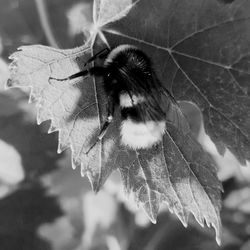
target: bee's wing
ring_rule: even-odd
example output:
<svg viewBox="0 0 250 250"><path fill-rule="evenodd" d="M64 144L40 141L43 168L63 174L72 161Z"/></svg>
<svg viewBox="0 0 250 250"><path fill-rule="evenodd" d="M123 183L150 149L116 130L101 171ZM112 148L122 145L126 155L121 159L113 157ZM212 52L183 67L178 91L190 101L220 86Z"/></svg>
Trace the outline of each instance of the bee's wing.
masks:
<svg viewBox="0 0 250 250"><path fill-rule="evenodd" d="M186 118L182 112L178 103L172 94L158 79L155 73L152 70L152 77L149 81L148 85L152 85L151 91L147 98L147 111L152 120L159 120L159 116L166 120L167 124L173 125L175 127L185 135L190 132L190 128Z"/></svg>
<svg viewBox="0 0 250 250"><path fill-rule="evenodd" d="M143 106L138 105L137 107L145 122L148 120L157 121L164 120L168 123L175 126L176 128L181 130L186 135L190 130L189 125L186 120L177 102L171 93L161 83L158 79L154 71L152 71L150 77L142 79L135 74L131 78L126 71L120 71L126 79L127 89L134 93L141 93L146 99Z"/></svg>
<svg viewBox="0 0 250 250"><path fill-rule="evenodd" d="M189 133L190 129L189 125L183 113L182 112L178 103L172 94L158 79L155 73L156 72L152 72L152 83L154 86L155 91L152 91L152 96L154 100L154 102L157 102L159 106L160 104L160 109L164 111L165 117L167 124L173 125L175 127L179 130L185 135Z"/></svg>
<svg viewBox="0 0 250 250"><path fill-rule="evenodd" d="M145 110L140 111L146 113L146 117L150 120L155 121L165 120L165 112L161 105L160 100L160 96L158 95L159 96L154 95L153 90L151 94L150 92L150 95L146 95L146 100L144 104L145 108L146 106Z"/></svg>
<svg viewBox="0 0 250 250"><path fill-rule="evenodd" d="M182 112L180 107L178 103L172 95L173 94L170 94L168 90L164 89L162 90L163 96L162 105L164 105L164 110L166 110L166 122L174 126L179 130L185 135L190 132L190 128L188 123L187 120Z"/></svg>
<svg viewBox="0 0 250 250"><path fill-rule="evenodd" d="M144 121L149 120L157 121L166 119L165 118L165 111L161 108L160 101L160 93L158 88L156 91L156 85L157 83L154 78L152 79L146 79L148 78L141 79L138 75L133 72L131 73L133 77L130 76L125 70L119 69L119 71L126 80L124 83L127 87L127 91L131 98L134 93L138 93L142 95L146 99L142 106L138 105L136 106Z"/></svg>

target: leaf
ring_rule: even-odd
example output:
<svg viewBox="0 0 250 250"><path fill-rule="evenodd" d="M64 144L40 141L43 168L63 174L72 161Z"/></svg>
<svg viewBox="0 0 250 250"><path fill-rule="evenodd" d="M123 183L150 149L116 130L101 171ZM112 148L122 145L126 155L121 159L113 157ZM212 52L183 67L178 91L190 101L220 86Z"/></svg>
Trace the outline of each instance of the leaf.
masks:
<svg viewBox="0 0 250 250"><path fill-rule="evenodd" d="M165 201L171 211L175 212L184 225L187 225L189 214L193 214L198 222L203 226L205 222L215 228L217 242L220 242L221 224L219 215L220 205L220 195L221 187L216 175L216 169L211 159L202 149L200 145L196 142L188 128L185 118L175 106L171 106L172 113L168 115L167 131L163 137L162 143L149 150L130 150L119 143L119 130L121 119L118 110L113 122L103 140L94 147L87 156L86 153L96 136L107 114L105 106L107 101L100 78L85 77L62 81L54 80L65 78L84 69L85 63L91 55L100 50L104 42L112 47L125 43L136 44L152 57L153 62L157 67L157 72L162 81L172 87L177 97L194 101L202 108L206 103L199 85L195 85L184 67L189 67L183 60L190 57L182 55L175 49L197 34L196 29L206 30L209 20L202 26L193 26L191 20L199 22L196 13L208 10L210 5L215 5L214 1L203 1L203 5L195 1L184 1L180 4L176 1L159 1L155 2L143 0L132 3L126 0L115 2L106 0L94 2L94 14L90 40L82 47L66 50L60 50L38 45L22 47L11 56L11 74L9 85L16 87L31 86L30 100L36 102L38 114L38 124L46 120L51 120L51 127L49 132L59 131L59 140L58 153L70 147L72 151L72 159L73 167L81 166L81 173L88 176L94 190L98 191L113 170L119 169L127 193L134 193L137 201L145 210L154 223L161 203ZM218 121L212 131L216 131L221 141L225 139ZM202 80L204 68L198 65L195 69L190 68L198 74ZM180 125L176 126L175 121L176 113L180 118ZM194 58L190 58L202 64L208 61ZM224 144L232 149L231 144ZM195 91L189 92L193 87ZM208 117L214 122L213 117Z"/></svg>
<svg viewBox="0 0 250 250"><path fill-rule="evenodd" d="M150 152L143 150L134 153L134 157L130 154L130 162L128 162L126 167L120 167L121 172L124 184L127 190L135 193L138 200L149 215L152 221L154 222L158 212L159 206L162 201L166 202L170 210L176 213L181 222L186 227L190 211L194 215L197 221L203 226L205 220L208 225L211 223L217 231L217 241L219 241L220 229L219 209L220 191L221 188L212 165L211 160L204 152L201 147L193 138L190 133L183 138L180 137L180 131L176 131L176 128L170 127L168 132L164 135L163 143Z"/></svg>
<svg viewBox="0 0 250 250"><path fill-rule="evenodd" d="M99 115L99 106L102 100L98 98L98 104L95 95L95 82L90 78L86 78L83 85L81 78L75 80L74 83L70 82L63 83L55 80L49 80L50 75L56 78L65 77L69 74L73 74L79 71L79 65L81 66L90 54L90 46L85 46L71 50L59 50L37 45L39 46L30 46L22 47L20 51L13 54L12 57L14 61L12 65L12 85L18 84L19 87L26 86L32 86L30 97L30 101L36 101L37 111L37 119L39 124L49 119L51 120L51 124L49 132L53 132L59 129L59 138L58 153L71 146L73 167L81 165L83 175L86 172L91 181L94 190L98 190L112 170L113 165L105 169L102 165L109 160L107 155L110 151L110 141L106 141L103 145L102 155L96 158L96 153L99 149L98 147L92 150L88 158L86 154L94 134L99 130ZM109 130L111 131L116 124L114 123Z"/></svg>
<svg viewBox="0 0 250 250"><path fill-rule="evenodd" d="M0 200L0 208L1 212L0 216L1 222L1 238L0 240L2 249L20 249L20 246L26 249L46 249L49 245L41 239L37 234L37 230L40 225L44 223L48 223L54 221L57 217L62 215L62 212L55 198L48 195L44 189L37 184L26 185L26 187L21 189ZM21 222L23 223L17 223L17 221Z"/></svg>
<svg viewBox="0 0 250 250"><path fill-rule="evenodd" d="M160 76L167 86L172 87L174 95L177 99L195 102L201 109L204 117L205 129L216 145L219 152L223 155L227 147L234 154L242 164L246 164L246 160L250 160L250 125L249 70L250 12L250 2L242 0L226 5L214 0L203 0L182 1L166 0L152 1L142 0L130 11L126 18L102 28L107 40L113 46L118 43L135 43L149 53L154 61Z"/></svg>

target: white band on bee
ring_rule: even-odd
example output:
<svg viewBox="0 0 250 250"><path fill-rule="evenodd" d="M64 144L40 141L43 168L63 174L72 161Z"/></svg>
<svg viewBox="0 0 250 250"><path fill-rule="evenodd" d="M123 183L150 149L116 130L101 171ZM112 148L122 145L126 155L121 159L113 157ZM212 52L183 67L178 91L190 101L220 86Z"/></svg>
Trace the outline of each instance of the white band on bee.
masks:
<svg viewBox="0 0 250 250"><path fill-rule="evenodd" d="M145 148L149 148L160 141L161 141L166 129L166 122L164 121L151 121L136 123L129 119L122 121L121 130L121 143L133 149Z"/></svg>
<svg viewBox="0 0 250 250"><path fill-rule="evenodd" d="M145 97L144 97L140 95L132 95L132 99L127 93L123 93L121 94L120 94L119 98L120 102L120 106L123 108L131 107L137 105L138 103L142 103L145 102Z"/></svg>

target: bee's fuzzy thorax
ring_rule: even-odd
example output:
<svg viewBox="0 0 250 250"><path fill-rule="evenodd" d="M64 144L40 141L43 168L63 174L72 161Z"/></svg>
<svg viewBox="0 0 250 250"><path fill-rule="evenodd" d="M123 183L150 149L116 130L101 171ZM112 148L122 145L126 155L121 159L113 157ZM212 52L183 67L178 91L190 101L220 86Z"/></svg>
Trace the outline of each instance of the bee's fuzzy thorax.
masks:
<svg viewBox="0 0 250 250"><path fill-rule="evenodd" d="M105 78L106 85L105 86L107 92L112 92L116 88L117 92L128 91L132 94L138 94L142 93L149 92L151 87L151 83L153 82L151 72L152 74L152 68L150 59L146 54L136 47L131 45L120 45L111 51L105 60L104 65L105 69L109 72L109 77ZM114 84L110 79L115 79L118 84Z"/></svg>
<svg viewBox="0 0 250 250"><path fill-rule="evenodd" d="M122 44L124 45L121 45L113 49L109 54L104 63L104 65L106 65L113 62L116 57L121 53L127 53L127 51L133 50L137 50L137 47L130 45L126 44Z"/></svg>

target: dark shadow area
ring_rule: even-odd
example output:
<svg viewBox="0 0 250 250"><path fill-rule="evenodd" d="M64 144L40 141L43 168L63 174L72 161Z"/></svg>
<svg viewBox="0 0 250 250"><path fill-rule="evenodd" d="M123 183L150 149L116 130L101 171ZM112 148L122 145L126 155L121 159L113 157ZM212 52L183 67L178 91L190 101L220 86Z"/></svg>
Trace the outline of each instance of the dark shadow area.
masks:
<svg viewBox="0 0 250 250"><path fill-rule="evenodd" d="M55 197L50 197L45 194L47 191L38 184L27 184L22 189L18 190L0 201L0 248L4 250L51 250L50 246L44 241L37 236L37 229L42 223L51 222L62 213L56 201Z"/></svg>
<svg viewBox="0 0 250 250"><path fill-rule="evenodd" d="M34 120L33 114L21 109L22 103L28 101L24 94L18 92L13 92L11 96L0 94L0 99L5 104L4 108L5 112L1 112L0 119L0 139L15 148L21 157L21 162L24 173L24 179L21 183L17 184L12 193L0 199L0 248L4 250L50 250L49 245L37 236L37 230L40 225L47 222L51 222L62 214L62 212L57 201L56 197L48 196L46 189L41 186L40 181L40 177L57 169L57 161L62 155L57 155L57 138L56 134L48 135L45 131L44 125L39 127Z"/></svg>
<svg viewBox="0 0 250 250"><path fill-rule="evenodd" d="M61 156L56 153L57 149L57 137L55 134L49 135L44 131L38 125L23 121L23 113L18 113L8 117L0 117L0 139L15 147L20 154L22 158L22 163L25 170L26 181L36 181L39 176L55 169L56 169L55 163Z"/></svg>

